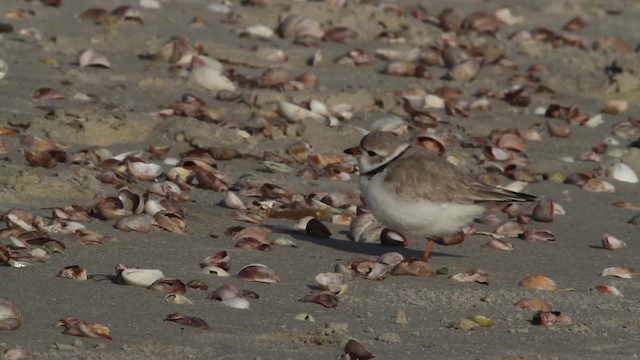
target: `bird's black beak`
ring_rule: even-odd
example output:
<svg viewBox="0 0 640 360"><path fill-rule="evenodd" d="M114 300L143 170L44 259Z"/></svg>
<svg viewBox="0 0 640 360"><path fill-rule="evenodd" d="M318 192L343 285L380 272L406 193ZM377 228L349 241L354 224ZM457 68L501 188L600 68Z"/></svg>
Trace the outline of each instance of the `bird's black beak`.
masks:
<svg viewBox="0 0 640 360"><path fill-rule="evenodd" d="M353 147L351 148L345 149L343 152L346 154L352 155L356 156L362 153L361 149L358 147Z"/></svg>

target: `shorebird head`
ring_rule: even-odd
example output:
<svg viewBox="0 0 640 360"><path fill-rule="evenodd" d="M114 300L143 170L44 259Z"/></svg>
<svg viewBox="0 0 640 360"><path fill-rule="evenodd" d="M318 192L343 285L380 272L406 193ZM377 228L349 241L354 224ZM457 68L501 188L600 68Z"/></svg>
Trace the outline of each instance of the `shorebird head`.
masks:
<svg viewBox="0 0 640 360"><path fill-rule="evenodd" d="M395 133L382 131L375 131L364 136L360 143L359 147L350 148L345 150L345 153L358 156L359 171L361 175L365 175L375 173L382 170L389 162L399 157L410 145Z"/></svg>

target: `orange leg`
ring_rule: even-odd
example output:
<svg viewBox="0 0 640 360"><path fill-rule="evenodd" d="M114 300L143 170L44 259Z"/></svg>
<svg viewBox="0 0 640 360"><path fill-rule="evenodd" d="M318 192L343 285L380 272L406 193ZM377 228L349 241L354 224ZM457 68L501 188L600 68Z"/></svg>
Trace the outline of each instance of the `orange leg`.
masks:
<svg viewBox="0 0 640 360"><path fill-rule="evenodd" d="M430 256L431 250L433 246L434 241L432 237L428 237L427 240L428 240L426 246L421 260L424 262L428 262Z"/></svg>

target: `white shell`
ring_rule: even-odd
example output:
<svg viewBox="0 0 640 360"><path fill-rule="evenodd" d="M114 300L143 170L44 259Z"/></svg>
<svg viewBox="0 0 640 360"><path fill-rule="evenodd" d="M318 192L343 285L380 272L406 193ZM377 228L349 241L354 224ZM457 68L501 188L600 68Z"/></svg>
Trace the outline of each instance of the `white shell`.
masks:
<svg viewBox="0 0 640 360"><path fill-rule="evenodd" d="M227 208L234 209L244 209L245 207L244 203L242 201L235 193L231 192L227 192L227 193L224 199L224 203Z"/></svg>
<svg viewBox="0 0 640 360"><path fill-rule="evenodd" d="M144 210L146 214L152 215L152 216L161 211L166 210L161 204L159 200L155 199L150 199L145 202Z"/></svg>
<svg viewBox="0 0 640 360"><path fill-rule="evenodd" d="M298 313L294 318L295 320L304 321L315 322L315 318L311 315L306 313Z"/></svg>
<svg viewBox="0 0 640 360"><path fill-rule="evenodd" d="M424 97L424 108L429 108L444 109L445 105L445 103L444 99L436 95L428 94Z"/></svg>
<svg viewBox="0 0 640 360"><path fill-rule="evenodd" d="M165 296L165 301L169 303L171 303L183 305L193 305L194 303L187 297L181 294L175 293L171 293Z"/></svg>
<svg viewBox="0 0 640 360"><path fill-rule="evenodd" d="M270 28L264 25L253 25L255 26L250 26L245 29L244 28L244 33L250 36L262 38L270 38L274 36L274 31Z"/></svg>
<svg viewBox="0 0 640 360"><path fill-rule="evenodd" d="M230 275L227 271L219 267L212 265L208 266L207 266L202 269L202 272L206 274L216 275L220 277L229 277Z"/></svg>
<svg viewBox="0 0 640 360"><path fill-rule="evenodd" d="M637 183L639 179L631 167L623 163L617 163L611 167L610 172L610 176L614 179L622 182L633 183Z"/></svg>
<svg viewBox="0 0 640 360"><path fill-rule="evenodd" d="M148 287L152 284L157 280L165 277L161 270L155 269L126 269L122 271L121 276L125 282L129 285L139 287Z"/></svg>
<svg viewBox="0 0 640 360"><path fill-rule="evenodd" d="M627 247L627 244L622 240L621 240L610 234L607 233L603 235L602 240L601 238L603 248L610 250L615 250L622 249Z"/></svg>
<svg viewBox="0 0 640 360"><path fill-rule="evenodd" d="M222 301L223 304L232 308L241 309L249 309L250 304L248 300L244 298L239 297L236 297L232 298L226 299Z"/></svg>
<svg viewBox="0 0 640 360"><path fill-rule="evenodd" d="M218 92L216 91L225 90L235 92L236 88L233 82L218 70L207 66L200 66L192 69L188 76L188 81L189 81L208 90Z"/></svg>
<svg viewBox="0 0 640 360"><path fill-rule="evenodd" d="M94 66L99 66L107 68L110 68L111 66L110 62L104 54L91 48L87 48L82 50L78 53L76 58L77 62L81 67Z"/></svg>
<svg viewBox="0 0 640 360"><path fill-rule="evenodd" d="M324 121L325 117L322 115L306 109L300 106L284 101L278 101L278 108L281 114L288 120L293 123L297 123L302 121L306 119L311 119L319 121Z"/></svg>
<svg viewBox="0 0 640 360"><path fill-rule="evenodd" d="M405 61L412 62L418 59L420 53L420 49L416 47L408 50L386 49L376 49L375 54L376 57L386 61Z"/></svg>
<svg viewBox="0 0 640 360"><path fill-rule="evenodd" d="M594 128L603 124L604 122L602 114L598 114L588 119L584 124L584 126L591 128Z"/></svg>
<svg viewBox="0 0 640 360"><path fill-rule="evenodd" d="M0 59L0 79L4 78L6 75L8 71L8 65L4 60Z"/></svg>

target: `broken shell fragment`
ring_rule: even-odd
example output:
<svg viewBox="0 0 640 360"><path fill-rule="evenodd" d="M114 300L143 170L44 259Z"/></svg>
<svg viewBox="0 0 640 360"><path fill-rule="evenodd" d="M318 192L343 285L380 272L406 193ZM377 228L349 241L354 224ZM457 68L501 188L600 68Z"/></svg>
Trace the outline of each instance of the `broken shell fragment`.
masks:
<svg viewBox="0 0 640 360"><path fill-rule="evenodd" d="M211 275L215 275L221 277L230 277L230 274L225 270L224 269L214 265L209 265L202 268L202 273Z"/></svg>
<svg viewBox="0 0 640 360"><path fill-rule="evenodd" d="M640 279L640 274L634 270L628 267L610 267L602 270L601 275L604 276L612 276L625 279Z"/></svg>
<svg viewBox="0 0 640 360"><path fill-rule="evenodd" d="M333 293L329 291L319 290L313 290L306 295L299 301L304 302L310 302L319 304L327 308L336 308L338 304L338 300L337 296Z"/></svg>
<svg viewBox="0 0 640 360"><path fill-rule="evenodd" d="M169 303L177 304L182 305L193 305L194 303L188 298L185 295L176 293L171 293L165 296L165 301Z"/></svg>
<svg viewBox="0 0 640 360"><path fill-rule="evenodd" d="M611 234L605 233L601 239L603 249L604 248L610 250L616 250L626 248L627 246L626 242L617 238Z"/></svg>
<svg viewBox="0 0 640 360"><path fill-rule="evenodd" d="M601 179L593 178L586 181L581 187L584 190L592 192L596 192L615 193L615 187L610 183Z"/></svg>
<svg viewBox="0 0 640 360"><path fill-rule="evenodd" d="M380 241L382 245L387 246L397 246L404 247L408 246L408 242L406 238L402 234L387 228L384 228L380 234Z"/></svg>
<svg viewBox="0 0 640 360"><path fill-rule="evenodd" d="M545 276L540 274L536 274L526 278L522 280L519 284L519 286L527 288L531 288L535 289L552 291L558 289L557 285L554 281L549 278Z"/></svg>
<svg viewBox="0 0 640 360"><path fill-rule="evenodd" d="M512 244L506 240L502 239L492 239L483 245L483 247L484 247L495 250L506 251L510 251L514 250L513 244Z"/></svg>
<svg viewBox="0 0 640 360"><path fill-rule="evenodd" d="M405 275L425 277L436 277L436 272L429 263L416 258L411 258L413 259L404 260L397 264L390 272L391 275Z"/></svg>
<svg viewBox="0 0 640 360"><path fill-rule="evenodd" d="M157 280L164 278L164 274L160 270L154 269L140 269L128 268L130 269L125 269L119 274L122 278L128 285L147 288L151 285Z"/></svg>
<svg viewBox="0 0 640 360"><path fill-rule="evenodd" d="M76 55L76 60L79 66L84 67L91 66L109 68L112 66L106 56L102 53L90 48L86 49L82 50Z"/></svg>
<svg viewBox="0 0 640 360"><path fill-rule="evenodd" d="M405 257L401 254L397 252L391 252L380 255L380 257L376 260L379 262L386 265L395 266L399 264L401 262L405 260Z"/></svg>
<svg viewBox="0 0 640 360"><path fill-rule="evenodd" d="M85 268L77 265L70 265L72 266L67 266L60 270L57 276L63 278L71 279L80 281L87 280L87 272Z"/></svg>
<svg viewBox="0 0 640 360"><path fill-rule="evenodd" d="M179 215L175 213L169 212L163 210L158 212L153 216L158 226L163 229L174 233L183 234L187 232L187 224L185 220Z"/></svg>
<svg viewBox="0 0 640 360"><path fill-rule="evenodd" d="M609 171L610 176L614 179L623 182L632 183L636 183L639 181L638 177L632 168L626 164L622 163L617 163L610 168Z"/></svg>
<svg viewBox="0 0 640 360"><path fill-rule="evenodd" d="M231 262L231 258L227 251L223 251L216 252L216 253L212 255L207 257L200 262L200 267L203 268L213 265L221 268L225 270L229 270Z"/></svg>
<svg viewBox="0 0 640 360"><path fill-rule="evenodd" d="M21 326L22 320L22 316L20 310L13 303L6 299L0 297L0 330L14 330Z"/></svg>
<svg viewBox="0 0 640 360"><path fill-rule="evenodd" d="M153 282L148 288L152 290L164 292L169 293L183 294L187 291L186 286L182 281L176 278L162 278Z"/></svg>
<svg viewBox="0 0 640 360"><path fill-rule="evenodd" d="M195 317L186 316L180 313L169 314L164 320L167 321L174 322L183 326L193 327L206 330L210 330L211 329L207 322L199 318Z"/></svg>
<svg viewBox="0 0 640 360"><path fill-rule="evenodd" d="M624 296L621 291L616 288L615 286L607 285L597 285L590 289L599 293L617 297L622 297Z"/></svg>
<svg viewBox="0 0 640 360"><path fill-rule="evenodd" d="M66 317L59 320L56 324L56 326L62 326L66 328L62 333L67 335L100 339L112 340L110 329L105 325L102 324L79 320L73 317Z"/></svg>
<svg viewBox="0 0 640 360"><path fill-rule="evenodd" d="M294 318L295 320L304 321L315 322L315 318L311 315L306 313L298 313Z"/></svg>
<svg viewBox="0 0 640 360"><path fill-rule="evenodd" d="M522 298L517 302L514 305L520 308L531 311L552 311L552 307L550 304L539 299Z"/></svg>
<svg viewBox="0 0 640 360"><path fill-rule="evenodd" d="M280 282L279 274L265 265L261 264L249 264L240 269L236 276L241 280L257 282L268 283L276 283Z"/></svg>
<svg viewBox="0 0 640 360"><path fill-rule="evenodd" d="M556 325L561 326L565 326L573 324L571 318L565 315L558 311L537 311L533 316L531 322L533 325L546 326Z"/></svg>
<svg viewBox="0 0 640 360"><path fill-rule="evenodd" d="M366 348L361 342L355 339L350 339L346 344L344 348L344 352L348 357L349 359L358 360L368 360L374 358L373 353Z"/></svg>
<svg viewBox="0 0 640 360"><path fill-rule="evenodd" d="M222 300L222 304L229 307L237 309L247 309L251 306L248 300L244 298L240 297L233 297L235 298L231 298Z"/></svg>
<svg viewBox="0 0 640 360"><path fill-rule="evenodd" d="M336 294L342 294L347 290L348 286L349 278L346 274L333 272L335 273L321 273L315 276L315 280L321 290L326 290Z"/></svg>
<svg viewBox="0 0 640 360"><path fill-rule="evenodd" d="M455 281L462 282L474 282L486 285L488 285L488 278L489 274L481 269L470 269L468 271L451 275L448 278Z"/></svg>

